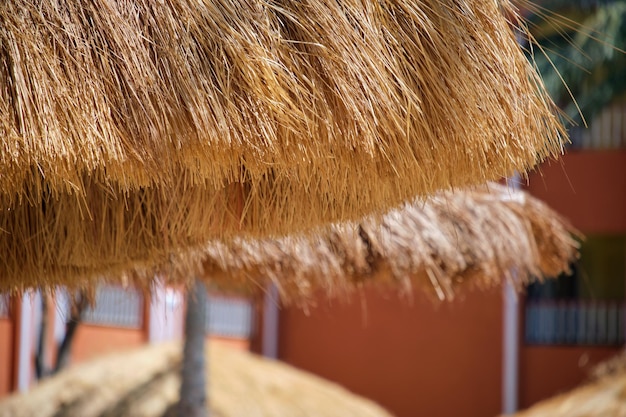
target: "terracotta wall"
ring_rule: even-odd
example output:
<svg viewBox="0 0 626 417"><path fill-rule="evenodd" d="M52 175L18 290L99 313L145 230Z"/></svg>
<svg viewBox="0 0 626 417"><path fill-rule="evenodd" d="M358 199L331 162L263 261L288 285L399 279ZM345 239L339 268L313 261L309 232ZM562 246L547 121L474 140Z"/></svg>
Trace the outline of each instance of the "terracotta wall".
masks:
<svg viewBox="0 0 626 417"><path fill-rule="evenodd" d="M147 343L147 333L141 329L129 329L85 324L81 324L77 330L76 338L72 347L72 362L77 363L104 354L127 349L135 348ZM243 339L220 337L208 337L209 342L214 341L241 350L248 350L249 346L249 340Z"/></svg>
<svg viewBox="0 0 626 417"><path fill-rule="evenodd" d="M280 358L291 364L337 382L356 393L372 399L401 417L427 416L432 417L484 417L498 415L501 405L501 348L502 330L500 289L487 293L469 293L464 299L451 303L437 304L418 296L411 305L391 294L384 295L371 291L366 292L364 298L356 297L348 304L337 302L329 303L320 299L318 307L310 310L310 316L295 307L281 310L279 352Z"/></svg>
<svg viewBox="0 0 626 417"><path fill-rule="evenodd" d="M236 350L245 351L250 351L250 340L246 339L230 337L211 336L207 336L206 341L207 344L216 343Z"/></svg>
<svg viewBox="0 0 626 417"><path fill-rule="evenodd" d="M529 191L535 196L545 201L554 209L565 216L581 231L588 234L597 234L626 233L626 150L619 151L573 151L565 155L561 161L542 165L540 171L529 176Z"/></svg>
<svg viewBox="0 0 626 417"><path fill-rule="evenodd" d="M10 392L12 387L14 354L13 353L13 334L14 330L12 321L7 318L0 318L0 398Z"/></svg>
<svg viewBox="0 0 626 417"><path fill-rule="evenodd" d="M586 234L626 234L626 150L616 151L573 151L564 156L560 162L543 165L539 172L530 176L528 189L532 194L546 202L553 208L566 217L580 230ZM615 347L537 346L522 346L520 350L520 406L526 407L562 391L568 390L584 381L593 365L619 352L621 348Z"/></svg>
<svg viewBox="0 0 626 417"><path fill-rule="evenodd" d="M138 347L147 342L147 332L143 329L131 329L94 325L82 323L78 327L72 346L72 362L75 363L104 354L112 352L131 348Z"/></svg>

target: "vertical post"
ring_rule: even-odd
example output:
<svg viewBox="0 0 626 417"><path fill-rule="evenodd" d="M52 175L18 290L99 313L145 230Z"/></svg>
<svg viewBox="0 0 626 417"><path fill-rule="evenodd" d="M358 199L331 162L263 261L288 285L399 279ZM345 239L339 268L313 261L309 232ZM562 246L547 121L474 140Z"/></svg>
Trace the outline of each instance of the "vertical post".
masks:
<svg viewBox="0 0 626 417"><path fill-rule="evenodd" d="M518 405L518 371L519 366L518 362L519 354L519 321L518 298L512 282L506 281L503 287L503 361L502 389L503 414L511 414L517 411Z"/></svg>
<svg viewBox="0 0 626 417"><path fill-rule="evenodd" d="M157 343L172 340L177 340L182 338L184 324L183 295L180 290L158 284L154 289L150 298L149 311L148 318L149 322L148 331L148 337L149 343Z"/></svg>
<svg viewBox="0 0 626 417"><path fill-rule="evenodd" d="M163 284L159 283L152 290L149 306L148 323L148 339L149 343L157 343L167 339L167 331L166 327L167 323L166 317L165 290Z"/></svg>
<svg viewBox="0 0 626 417"><path fill-rule="evenodd" d="M21 392L27 391L30 385L32 372L33 333L33 322L34 310L32 293L26 292L21 296L18 323L19 328L18 333L19 337L18 341L17 352L16 388Z"/></svg>
<svg viewBox="0 0 626 417"><path fill-rule="evenodd" d="M178 407L178 415L192 417L208 417L207 402L207 388L205 354L206 322L208 298L206 288L200 280L196 279L187 292L187 310L185 320L185 337L181 375L180 401Z"/></svg>
<svg viewBox="0 0 626 417"><path fill-rule="evenodd" d="M276 284L270 283L264 296L262 349L263 356L273 359L278 359L278 334L279 320L278 297L278 290Z"/></svg>
<svg viewBox="0 0 626 417"><path fill-rule="evenodd" d="M39 291L40 305L40 314L39 327L35 360L35 373L37 379L41 379L48 375L49 370L48 347L49 315L49 302L48 295L45 291L41 290Z"/></svg>
<svg viewBox="0 0 626 417"><path fill-rule="evenodd" d="M19 382L19 375L20 371L19 369L20 347L21 331L22 301L23 295L19 295L11 296L9 306L12 325L11 340L11 379L10 390L14 391L18 390Z"/></svg>
<svg viewBox="0 0 626 417"><path fill-rule="evenodd" d="M502 384L502 410L503 414L511 414L517 411L518 407L519 377L519 306L518 297L513 283L505 279L503 287L503 341ZM506 182L512 190L519 190L519 175L515 175ZM511 274L514 280L516 275L512 270Z"/></svg>
<svg viewBox="0 0 626 417"><path fill-rule="evenodd" d="M66 321L67 317L70 313L70 304L69 297L66 291L62 290L61 288L57 288L54 300L55 310L53 329L54 341L57 346L60 345L65 337L66 327Z"/></svg>
<svg viewBox="0 0 626 417"><path fill-rule="evenodd" d="M617 318L616 316L617 324L617 331L616 338L617 342L621 344L623 348L626 341L626 282L626 274L622 279L625 281L625 290L622 299L617 304ZM624 265L626 270L626 245L624 248ZM626 104L624 108L626 114Z"/></svg>

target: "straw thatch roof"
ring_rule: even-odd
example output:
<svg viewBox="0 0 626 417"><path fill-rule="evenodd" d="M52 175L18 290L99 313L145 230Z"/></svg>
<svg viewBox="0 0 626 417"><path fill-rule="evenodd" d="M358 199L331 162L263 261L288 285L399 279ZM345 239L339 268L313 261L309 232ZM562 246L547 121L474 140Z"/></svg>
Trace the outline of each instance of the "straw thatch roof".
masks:
<svg viewBox="0 0 626 417"><path fill-rule="evenodd" d="M106 262L113 258L84 258L92 262L84 264L61 262L62 256L50 251L45 277L36 274L41 265L30 266L26 258L23 265L12 265L19 272L14 280L0 280L0 290L9 290L17 286L92 285L96 279L107 275L111 280L127 279L130 275L144 285L153 281L158 275L170 282L185 282L193 276L200 276L223 287L244 290L270 280L277 283L285 296L301 299L320 287L331 291L349 289L362 282L389 281L408 289L413 286L435 289L439 297L453 297L455 286L466 281L480 287L494 285L510 277L515 270L517 284L522 285L534 277L555 276L568 269L569 264L577 255L578 244L568 223L544 204L526 193L495 184L471 190L440 193L426 200L407 204L382 216L372 216L358 223L342 223L307 234L274 239L237 238L226 240L215 240L199 249L171 251L158 262L133 259L117 262ZM113 231L127 252L122 254L128 258L132 255L134 238L119 231ZM3 261L5 266L13 260L6 257Z"/></svg>
<svg viewBox="0 0 626 417"><path fill-rule="evenodd" d="M465 284L480 288L491 287L508 278L519 287L536 278L556 276L568 270L570 263L576 258L578 245L570 225L543 203L526 193L495 184L486 187L459 192L442 192L424 202L407 204L380 217L370 217L358 223L344 223L307 236L294 236L278 239L238 239L212 242L202 250L180 258L161 268L160 273L172 282L182 277L199 276L225 289L263 286L270 280L276 283L285 298L303 301L315 290L323 289L332 294L350 290L363 283L388 283L407 290L414 288L433 290L439 298L452 298L458 286ZM145 271L135 269L138 274L151 279L156 271L149 268Z"/></svg>
<svg viewBox="0 0 626 417"><path fill-rule="evenodd" d="M516 413L511 417L619 417L626 417L626 354L622 354L597 366L592 374L594 379L573 390L540 402L526 410Z"/></svg>
<svg viewBox="0 0 626 417"><path fill-rule="evenodd" d="M83 270L95 273L119 265L155 263L178 250L237 233L276 234L296 231L333 221L353 220L372 212L381 212L414 196L527 171L539 161L560 151L563 132L536 73L521 52L509 23L516 13L508 2L401 1L353 3L322 0L259 2L171 0L162 4L144 0L122 2L70 0L47 2L17 0L0 4L0 253L0 284L11 288L50 283L63 275L68 283Z"/></svg>
<svg viewBox="0 0 626 417"><path fill-rule="evenodd" d="M151 185L173 186L183 177L185 187L196 185L219 191L227 182L242 181L261 188L268 175L279 179L288 173L290 182L320 189L313 194L340 196L359 185L389 184L387 178L412 179L392 190L396 199L472 182L482 182L529 169L542 159L560 151L562 131L536 73L524 56L506 16L516 16L509 2L431 0L427 1L341 2L321 0L260 2L175 0L161 3L143 0L121 2L72 0L41 2L17 0L0 5L0 107L1 111L0 194L3 206L20 198L39 200L42 192L90 194L89 181L115 189L132 190ZM361 199L370 192L359 189Z"/></svg>
<svg viewBox="0 0 626 417"><path fill-rule="evenodd" d="M337 288L342 283L353 284L370 281L386 281L398 283L407 288L414 286L434 289L440 298L453 296L455 287L465 281L480 287L498 284L515 274L517 284L521 286L536 277L555 276L569 269L569 264L577 254L577 243L572 235L570 226L544 204L523 192L492 184L487 188L461 192L441 193L423 203L418 202L387 213L381 219L369 218L357 224L336 225L325 235L308 238L290 238L278 240L236 240L231 243L215 243L206 249L205 273L206 279L237 279L268 277L287 293L308 291L312 288Z"/></svg>
<svg viewBox="0 0 626 417"><path fill-rule="evenodd" d="M169 345L147 347L101 358L68 369L55 376L43 381L27 393L13 396L0 401L0 417L61 417L65 416L96 417L163 417L178 398L179 383L180 345ZM261 358L246 352L236 351L212 342L209 351L209 393L211 400L211 415L222 417L337 417L390 417L391 415L373 402L357 396L337 385L279 362Z"/></svg>

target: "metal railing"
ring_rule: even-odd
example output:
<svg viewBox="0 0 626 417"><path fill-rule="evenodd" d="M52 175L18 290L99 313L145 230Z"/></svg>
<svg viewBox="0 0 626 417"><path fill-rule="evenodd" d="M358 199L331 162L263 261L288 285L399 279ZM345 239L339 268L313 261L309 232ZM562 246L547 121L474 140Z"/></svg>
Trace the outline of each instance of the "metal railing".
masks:
<svg viewBox="0 0 626 417"><path fill-rule="evenodd" d="M95 305L86 309L82 317L83 322L93 324L127 328L141 328L143 323L143 297L141 293L137 291L116 286L101 286L97 288Z"/></svg>
<svg viewBox="0 0 626 417"><path fill-rule="evenodd" d="M251 303L245 299L229 298L216 295L209 295L208 300L208 304L206 326L207 333L212 335L245 339L252 335L253 312Z"/></svg>
<svg viewBox="0 0 626 417"><path fill-rule="evenodd" d="M94 306L86 309L83 314L82 321L86 323L107 326L127 328L141 328L143 324L143 306L144 300L142 294L137 291L116 286L100 286L96 292L96 301ZM248 299L227 297L211 294L208 298L207 320L206 329L208 334L226 337L241 338L247 338L251 336L253 327L253 309L251 303ZM69 303L65 303L66 317L69 317Z"/></svg>
<svg viewBox="0 0 626 417"><path fill-rule="evenodd" d="M585 128L576 126L569 129L569 133L572 149L594 149L598 150L621 149L626 148L626 102L616 102L606 107L592 120L588 120L589 124L589 128Z"/></svg>
<svg viewBox="0 0 626 417"><path fill-rule="evenodd" d="M625 338L625 306L623 302L611 301L589 301L585 300L565 301L543 300L539 301L527 301L525 308L525 340L528 344L551 345L557 344L564 345L586 345L611 346L624 344Z"/></svg>

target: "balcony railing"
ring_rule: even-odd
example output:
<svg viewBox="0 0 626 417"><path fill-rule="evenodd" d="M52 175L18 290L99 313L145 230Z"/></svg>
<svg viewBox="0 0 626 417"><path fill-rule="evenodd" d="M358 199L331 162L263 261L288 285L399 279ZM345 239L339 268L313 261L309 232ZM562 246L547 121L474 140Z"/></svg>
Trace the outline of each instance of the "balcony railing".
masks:
<svg viewBox="0 0 626 417"><path fill-rule="evenodd" d="M107 326L138 329L142 327L143 321L143 297L140 292L116 286L100 286L96 293L96 301L94 306L86 309L82 318L83 322L87 323Z"/></svg>
<svg viewBox="0 0 626 417"><path fill-rule="evenodd" d="M82 321L87 323L105 326L128 328L141 328L143 324L143 297L140 292L116 286L100 286L96 293L96 304L84 311ZM208 298L206 333L219 336L245 339L251 337L253 326L253 310L250 301L246 299L220 296L211 294ZM59 300L67 316L71 313L67 295Z"/></svg>
<svg viewBox="0 0 626 417"><path fill-rule="evenodd" d="M621 149L626 149L626 102L618 102L606 107L592 120L588 120L589 124L589 128L577 127L572 127L569 131L572 149L594 149L598 150Z"/></svg>
<svg viewBox="0 0 626 417"><path fill-rule="evenodd" d="M581 345L614 346L623 344L625 339L625 306L623 302L578 300L574 301L542 301L528 301L525 308L525 339L527 344L552 345Z"/></svg>
<svg viewBox="0 0 626 417"><path fill-rule="evenodd" d="M252 306L248 300L244 299L231 298L214 295L210 295L208 299L207 320L206 330L208 334L219 336L245 339L250 337L252 332L253 315Z"/></svg>

